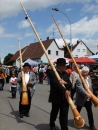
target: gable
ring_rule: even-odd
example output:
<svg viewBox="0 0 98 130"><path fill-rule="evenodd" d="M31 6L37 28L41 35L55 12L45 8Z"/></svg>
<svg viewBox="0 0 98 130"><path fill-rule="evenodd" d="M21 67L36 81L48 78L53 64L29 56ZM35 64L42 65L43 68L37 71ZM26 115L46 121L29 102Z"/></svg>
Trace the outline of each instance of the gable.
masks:
<svg viewBox="0 0 98 130"><path fill-rule="evenodd" d="M37 59L41 58L41 57L44 53L44 52L39 42L35 42L37 43L32 43L28 46L25 47L21 49L22 54L23 52L22 57L23 61L24 61L30 58L31 59ZM48 39L44 41L42 41L42 42L46 50L47 50L54 40L55 47L61 50L58 46L55 40L53 39ZM19 51L17 51L9 61L9 63L12 62L16 61L17 58L18 60L19 56Z"/></svg>
<svg viewBox="0 0 98 130"><path fill-rule="evenodd" d="M87 47L85 43L81 40L82 41L77 41L77 42L72 48L72 53L74 53L75 51L75 54L77 49L83 49L87 50L86 53L88 55L94 55L94 53ZM65 57L71 58L70 57L69 53L68 51L65 55ZM83 48L81 48L81 47L82 47Z"/></svg>
<svg viewBox="0 0 98 130"><path fill-rule="evenodd" d="M29 58L32 59L37 59L41 57L44 53L44 52L39 42L35 42L37 43L31 43L28 47L23 55L23 61ZM56 43L54 39L49 39L41 42L43 43L43 44L46 50L49 48L53 41L54 41L55 45ZM58 47L57 44L56 46Z"/></svg>
<svg viewBox="0 0 98 130"><path fill-rule="evenodd" d="M87 47L81 42L74 48L73 53L79 49L82 51L84 48L86 51Z"/></svg>

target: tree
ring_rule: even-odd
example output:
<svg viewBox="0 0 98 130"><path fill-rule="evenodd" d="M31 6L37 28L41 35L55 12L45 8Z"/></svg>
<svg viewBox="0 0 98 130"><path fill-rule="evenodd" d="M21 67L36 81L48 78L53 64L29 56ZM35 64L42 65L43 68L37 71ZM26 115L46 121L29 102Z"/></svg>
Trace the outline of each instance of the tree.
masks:
<svg viewBox="0 0 98 130"><path fill-rule="evenodd" d="M10 53L4 57L4 61L3 64L5 64L10 60L13 55L13 54Z"/></svg>
<svg viewBox="0 0 98 130"><path fill-rule="evenodd" d="M63 46L64 52L64 57L68 51L66 46ZM71 46L69 42L68 46L71 51Z"/></svg>

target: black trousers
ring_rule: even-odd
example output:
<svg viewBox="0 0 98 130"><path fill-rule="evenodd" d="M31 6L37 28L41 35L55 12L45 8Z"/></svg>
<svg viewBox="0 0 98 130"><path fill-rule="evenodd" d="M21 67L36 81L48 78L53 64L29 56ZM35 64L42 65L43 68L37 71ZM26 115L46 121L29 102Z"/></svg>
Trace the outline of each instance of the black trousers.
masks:
<svg viewBox="0 0 98 130"><path fill-rule="evenodd" d="M6 79L6 83L9 83L10 76L7 76Z"/></svg>
<svg viewBox="0 0 98 130"><path fill-rule="evenodd" d="M84 105L86 109L88 117L89 125L90 126L94 126L94 122L92 110L91 101L86 101ZM82 106L77 106L77 110L80 112L82 108Z"/></svg>
<svg viewBox="0 0 98 130"><path fill-rule="evenodd" d="M12 98L16 98L16 95L17 87L11 87Z"/></svg>
<svg viewBox="0 0 98 130"><path fill-rule="evenodd" d="M19 109L19 113L22 114L28 114L30 110L31 104L31 97L29 89L28 91L28 96L29 104L27 105L23 105L21 104L22 98L22 92L20 96Z"/></svg>
<svg viewBox="0 0 98 130"><path fill-rule="evenodd" d="M39 83L43 84L43 80L44 74L43 73L39 73Z"/></svg>
<svg viewBox="0 0 98 130"><path fill-rule="evenodd" d="M59 120L61 128L61 130L68 130L68 126L67 128L68 122L68 114L69 106L67 101L66 100L61 103L52 103L52 108L50 116L50 127L54 127L55 126L55 122L59 111Z"/></svg>
<svg viewBox="0 0 98 130"><path fill-rule="evenodd" d="M3 80L5 79L0 79L0 82L2 85L0 89L1 90L3 90L5 81Z"/></svg>

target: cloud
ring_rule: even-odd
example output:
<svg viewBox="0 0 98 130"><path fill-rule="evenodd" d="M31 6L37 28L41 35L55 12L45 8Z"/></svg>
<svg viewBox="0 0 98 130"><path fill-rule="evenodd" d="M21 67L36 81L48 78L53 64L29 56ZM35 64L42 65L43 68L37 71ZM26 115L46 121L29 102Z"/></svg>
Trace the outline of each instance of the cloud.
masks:
<svg viewBox="0 0 98 130"><path fill-rule="evenodd" d="M90 20L86 17L85 17L79 21L73 24L72 23L72 28L73 36L78 35L76 34L81 34L85 36L86 37L90 37L94 35L94 34L98 32L98 28L96 28L98 25L98 21L97 23L98 19L98 16L96 16L90 19ZM66 27L64 28L68 30L68 27L64 26Z"/></svg>
<svg viewBox="0 0 98 130"><path fill-rule="evenodd" d="M18 23L18 27L19 29L26 28L30 27L30 22L29 24L28 20L22 20L22 21Z"/></svg>
<svg viewBox="0 0 98 130"><path fill-rule="evenodd" d="M33 36L35 35L31 32L26 32L25 35L25 37Z"/></svg>
<svg viewBox="0 0 98 130"><path fill-rule="evenodd" d="M5 38L3 37L7 38L11 38L18 37L20 35L18 33L14 34L9 34L11 33L7 34L9 33L5 33L5 28L1 25L3 25L1 22L0 29L0 37Z"/></svg>
<svg viewBox="0 0 98 130"><path fill-rule="evenodd" d="M91 1L92 0L85 0L87 1L83 0L61 0L63 1L59 0L48 0L50 1L44 0L34 0L36 1L32 0L29 0L29 3L28 0L21 0L21 1L24 5L27 11L28 10L36 11L34 10L44 8L55 5L62 3L68 3L75 2L80 3L78 2L83 3L87 3ZM0 19L2 19L8 17L17 16L22 9L20 5L20 0L15 0L17 1L13 0L4 0L0 1Z"/></svg>
<svg viewBox="0 0 98 130"><path fill-rule="evenodd" d="M81 11L82 12L86 12L84 13L89 12L94 13L98 13L98 5L96 4L97 5L91 4L88 4L84 5L84 6Z"/></svg>
<svg viewBox="0 0 98 130"><path fill-rule="evenodd" d="M98 0L94 0L96 1L97 4L98 2Z"/></svg>
<svg viewBox="0 0 98 130"><path fill-rule="evenodd" d="M14 38L19 37L19 34L18 33L14 34L10 34L4 33L0 35L0 37L5 38Z"/></svg>
<svg viewBox="0 0 98 130"><path fill-rule="evenodd" d="M63 39L59 38L61 39L55 39L59 47L62 48L64 46L65 46ZM72 41L72 45L76 44L78 42L76 41L80 39L76 38L73 38ZM70 41L69 39L65 39L65 40L67 44L71 42Z"/></svg>
<svg viewBox="0 0 98 130"><path fill-rule="evenodd" d="M83 38L81 39L75 38L72 39L72 43L74 46L77 42L77 40L82 40L93 53L94 53L98 52L98 48L97 47L98 43L98 39L94 40L95 39L89 39ZM64 45L65 47L65 45L62 39L60 38L61 39L56 39L56 41L59 47L62 48ZM68 44L70 41L69 39L65 39Z"/></svg>
<svg viewBox="0 0 98 130"><path fill-rule="evenodd" d="M95 34L96 33L98 33L98 27L97 29L98 25L98 21L97 23L98 19L98 16L95 16L90 19L90 20L86 17L84 17L84 18L80 20L75 23L71 24L71 28L72 38L75 37L79 36L80 34L80 38L84 36L85 37L89 38ZM70 36L70 24L63 25L63 22L59 21L57 22L58 24L60 29L65 37L69 36L70 38L69 34ZM48 33L53 31L53 28L56 28L54 23L49 27L48 26L47 31Z"/></svg>
<svg viewBox="0 0 98 130"><path fill-rule="evenodd" d="M94 40L96 39L89 39L83 38L82 41L88 46L91 51L95 53L98 52L98 48L97 47L98 43L98 39Z"/></svg>
<svg viewBox="0 0 98 130"><path fill-rule="evenodd" d="M66 11L68 12L72 10L71 8L67 8Z"/></svg>

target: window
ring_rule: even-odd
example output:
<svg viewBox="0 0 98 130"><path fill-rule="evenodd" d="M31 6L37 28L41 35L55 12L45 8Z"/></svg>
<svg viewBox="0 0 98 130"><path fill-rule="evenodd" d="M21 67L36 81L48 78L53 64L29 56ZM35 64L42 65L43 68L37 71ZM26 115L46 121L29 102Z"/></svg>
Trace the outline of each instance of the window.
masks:
<svg viewBox="0 0 98 130"><path fill-rule="evenodd" d="M85 49L83 49L83 52L85 52Z"/></svg>
<svg viewBox="0 0 98 130"><path fill-rule="evenodd" d="M77 52L80 52L80 49L77 49Z"/></svg>
<svg viewBox="0 0 98 130"><path fill-rule="evenodd" d="M51 50L48 50L48 54L52 55L51 54Z"/></svg>
<svg viewBox="0 0 98 130"><path fill-rule="evenodd" d="M56 55L58 55L58 51L56 51Z"/></svg>
<svg viewBox="0 0 98 130"><path fill-rule="evenodd" d="M75 57L78 57L78 55L75 55Z"/></svg>

